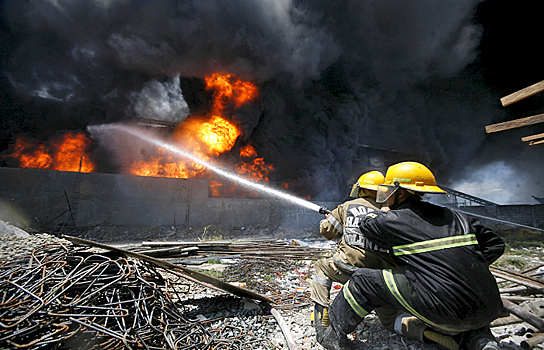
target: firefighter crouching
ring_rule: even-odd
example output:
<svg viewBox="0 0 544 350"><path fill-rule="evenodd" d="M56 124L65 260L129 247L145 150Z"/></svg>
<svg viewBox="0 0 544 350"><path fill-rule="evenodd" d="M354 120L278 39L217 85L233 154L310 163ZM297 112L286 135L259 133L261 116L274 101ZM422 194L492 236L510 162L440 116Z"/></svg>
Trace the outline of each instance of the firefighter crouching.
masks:
<svg viewBox="0 0 544 350"><path fill-rule="evenodd" d="M320 233L329 240L339 239L337 250L333 257L320 259L316 261L314 274L312 280L312 288L311 295L315 303L312 318L313 323L316 328L316 334L318 341L322 342L323 332L329 325L328 309L330 305L330 290L333 282L345 284L351 276L357 269L365 267L378 269L391 268L395 266L388 250L381 248L364 237L358 226L359 220L367 214L380 210L382 205L375 201L378 186L384 182L384 175L378 171L364 173L353 186L350 196L357 198L345 202L337 207L320 222ZM377 313L380 318L387 317L392 313L396 314L396 310L377 309Z"/></svg>
<svg viewBox="0 0 544 350"><path fill-rule="evenodd" d="M399 316L386 327L404 335L419 333L421 341L435 340L451 349L486 350L499 350L498 344L489 329L489 323L499 316L502 310L502 303L496 282L488 267L504 253L504 242L491 230L479 222L453 210L422 201L422 195L426 193L446 193L436 185L434 175L424 165L414 162L404 162L388 167L384 184L378 187L377 201L387 203L390 211L374 211L365 215L358 224L364 236L374 243L391 251L398 267L382 269L359 269L344 286L334 301L329 311L331 326L324 331L322 344L329 349L348 347L351 343L345 336L352 332L368 313L377 308L387 307L399 310ZM419 332L408 329L406 321L417 319L420 323Z"/></svg>

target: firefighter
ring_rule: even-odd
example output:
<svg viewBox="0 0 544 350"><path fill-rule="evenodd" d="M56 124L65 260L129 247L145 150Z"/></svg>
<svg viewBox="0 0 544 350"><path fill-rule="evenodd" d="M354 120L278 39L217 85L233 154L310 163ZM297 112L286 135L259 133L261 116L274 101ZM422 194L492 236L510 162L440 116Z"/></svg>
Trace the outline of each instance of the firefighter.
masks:
<svg viewBox="0 0 544 350"><path fill-rule="evenodd" d="M353 186L350 196L356 198L345 202L337 207L320 222L320 233L329 240L339 239L337 250L333 257L316 260L314 275L312 277L312 288L311 295L315 303L312 321L316 329L316 336L319 341L324 331L323 327L329 327L328 309L330 305L330 290L333 282L344 284L358 268L366 267L380 269L393 267L394 263L388 250L381 248L364 237L358 227L358 221L366 214L379 210L383 206L375 201L378 186L384 182L384 175L378 171L373 171L362 174ZM387 317L389 311L381 309L377 311L380 318ZM395 309L389 312L396 313Z"/></svg>
<svg viewBox="0 0 544 350"><path fill-rule="evenodd" d="M392 327L400 334L407 332L405 321L414 316L421 321L420 340L425 341L427 334L447 334L454 343L447 344L449 349L488 350L498 350L498 344L489 329L489 323L501 314L502 303L496 282L488 267L504 253L504 242L492 230L456 211L422 201L423 193L446 193L436 183L433 173L422 164L414 162L404 162L388 167L384 184L378 187L377 201L388 203L389 212L374 211L365 215L359 223L360 230L371 242L391 250L398 267L390 269L359 269L344 286L334 301L329 311L331 325L324 336L324 343L339 344L328 349L349 346L345 336L353 331L368 313L379 307L393 308L408 314L399 316Z"/></svg>

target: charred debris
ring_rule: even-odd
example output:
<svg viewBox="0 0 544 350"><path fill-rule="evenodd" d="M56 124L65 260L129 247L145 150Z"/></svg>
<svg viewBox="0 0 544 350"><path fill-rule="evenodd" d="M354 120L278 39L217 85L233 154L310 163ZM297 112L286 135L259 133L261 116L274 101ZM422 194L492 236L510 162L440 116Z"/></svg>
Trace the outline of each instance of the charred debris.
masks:
<svg viewBox="0 0 544 350"><path fill-rule="evenodd" d="M332 253L331 249L302 246L295 240L257 239L202 241L144 241L138 244L110 245L63 234L66 244L56 243L37 248L30 254L1 262L0 346L9 349L241 349L281 349L279 345L255 324L279 327L289 350L298 348L283 317L292 312L311 305L309 283L311 263L321 256ZM490 267L497 280L506 311L504 317L494 321L492 327L496 331L507 325L515 323L526 325L526 338L521 344L522 349L531 349L544 342L544 312L542 300L544 291L544 264L519 272L496 266ZM216 265L222 272L206 272L202 267ZM224 322L229 319L237 319L240 323Z"/></svg>
<svg viewBox="0 0 544 350"><path fill-rule="evenodd" d="M285 288L285 281L277 278L288 271L297 271L298 275L288 279L293 286L307 286L309 275L305 261L314 259L323 254L324 250L283 243L278 240L259 240L232 242L147 242L122 248L70 236L63 236L70 244L55 243L38 248L28 255L1 261L0 347L8 349L212 349L270 349L280 347L254 324L279 326L290 349L297 348L282 315L298 308L310 305L309 288ZM237 264L228 264L221 280L210 274L202 273L193 268L213 260L235 259ZM231 318L242 320L254 317L235 325L224 320Z"/></svg>

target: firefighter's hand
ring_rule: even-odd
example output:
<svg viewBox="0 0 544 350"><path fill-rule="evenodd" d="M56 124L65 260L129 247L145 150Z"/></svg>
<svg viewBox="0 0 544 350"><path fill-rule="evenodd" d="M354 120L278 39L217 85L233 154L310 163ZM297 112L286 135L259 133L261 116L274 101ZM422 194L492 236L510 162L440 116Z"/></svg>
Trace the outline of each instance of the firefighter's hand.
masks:
<svg viewBox="0 0 544 350"><path fill-rule="evenodd" d="M381 210L385 212L391 211L389 210L391 209L387 206L382 206Z"/></svg>
<svg viewBox="0 0 544 350"><path fill-rule="evenodd" d="M326 219L329 219L330 215L330 213L326 213L328 214L325 214Z"/></svg>

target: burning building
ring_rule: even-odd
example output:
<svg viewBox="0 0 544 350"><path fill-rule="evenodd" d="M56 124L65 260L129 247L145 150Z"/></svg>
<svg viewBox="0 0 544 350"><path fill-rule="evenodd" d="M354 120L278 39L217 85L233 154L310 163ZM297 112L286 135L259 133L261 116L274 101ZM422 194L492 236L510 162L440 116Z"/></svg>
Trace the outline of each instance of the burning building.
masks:
<svg viewBox="0 0 544 350"><path fill-rule="evenodd" d="M348 5L336 2L276 1L199 2L181 1L127 2L114 0L85 3L70 0L21 2L10 0L2 2L0 101L0 161L2 167L209 180L211 196L253 197L259 195L231 183L191 160L178 159L167 152L125 136L110 137L89 132L89 127L122 123L140 124L197 156L257 182L285 189L294 195L317 201L339 201L345 198L352 183L366 170L385 170L388 165L404 159L422 162L434 170L439 182L452 188L476 181L470 176L482 168L495 185L488 193L500 193L503 200L540 197L544 194L522 186L531 179L542 179L542 167L526 167L542 159L542 148L527 150L514 143L512 135L485 136L484 126L509 113L495 105L499 97L517 89L503 85L498 93L489 61L505 56L488 53L499 35L489 13L516 16L508 6L479 0L440 3L432 6L425 2L399 3L365 1ZM495 164L506 164L507 171L497 172ZM510 70L502 66L500 78ZM533 82L515 82L521 87ZM504 186L515 181L515 187Z"/></svg>
<svg viewBox="0 0 544 350"><path fill-rule="evenodd" d="M273 164L267 164L251 144L241 139L241 128L232 111L247 103L251 103L258 96L257 87L250 82L242 81L227 74L213 74L206 78L206 89L213 91L213 102L210 111L202 115L192 115L177 124L151 119L139 120L139 126L167 129L158 135L175 144L205 162L218 162L221 166L230 167L242 176L256 182L269 183L269 173L274 169ZM17 167L89 173L100 171L99 161L93 161L92 149L100 146L98 142L100 135L94 138L86 133L68 131L45 142L24 138L19 136L2 157L4 161ZM177 178L210 178L210 195L215 196L257 196L257 194L246 191L232 182L227 184L224 179L215 179L212 173L203 165L193 160L183 160L161 148L149 147L152 145L136 145L130 150L129 143L118 143L102 145L110 148L115 158L119 160L118 166L121 173L142 176ZM226 153L230 153L230 158L220 159Z"/></svg>

